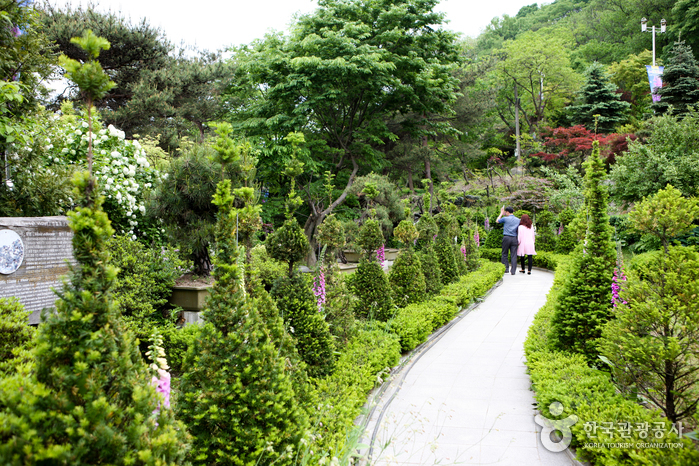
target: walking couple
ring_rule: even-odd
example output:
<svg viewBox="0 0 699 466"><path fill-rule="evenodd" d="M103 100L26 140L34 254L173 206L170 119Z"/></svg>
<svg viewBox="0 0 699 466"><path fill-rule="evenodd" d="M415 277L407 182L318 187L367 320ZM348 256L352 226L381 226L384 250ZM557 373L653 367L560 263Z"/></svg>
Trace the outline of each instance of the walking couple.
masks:
<svg viewBox="0 0 699 466"><path fill-rule="evenodd" d="M497 219L497 223L502 223L504 227L502 245L502 262L505 266L506 270L506 274L511 271L512 276L516 274L517 264L517 256L521 257L521 268L520 273L525 273L525 259L528 259L528 274L531 274L533 255L536 255L534 246L535 240L535 233L532 227L532 221L527 214L523 214L521 219L514 216L512 207L503 207ZM510 260L508 262L508 251L510 254Z"/></svg>

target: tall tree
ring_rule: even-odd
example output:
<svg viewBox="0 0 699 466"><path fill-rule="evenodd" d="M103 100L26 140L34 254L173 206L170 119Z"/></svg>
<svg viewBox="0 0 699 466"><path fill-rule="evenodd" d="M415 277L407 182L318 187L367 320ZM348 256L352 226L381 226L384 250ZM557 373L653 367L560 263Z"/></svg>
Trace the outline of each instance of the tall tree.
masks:
<svg viewBox="0 0 699 466"><path fill-rule="evenodd" d="M114 110L124 106L132 97L134 84L138 82L144 72L148 70L157 70L166 66L168 53L173 49L161 30L150 25L146 19L142 19L138 24L132 24L119 13L110 11L106 13L97 12L91 5L83 9L82 5L74 9L69 6L63 9L47 3L43 8L41 19L42 29L51 41L55 42L60 52L73 60L84 61L87 57L85 52L71 42L71 38L82 35L84 30L90 29L97 35L106 39L112 44L111 48L100 55L99 63L117 85L95 104L98 108ZM130 134L130 128L118 125Z"/></svg>
<svg viewBox="0 0 699 466"><path fill-rule="evenodd" d="M571 119L577 124L583 125L589 130L601 133L612 133L614 128L624 122L627 118L626 114L631 104L620 100L620 96L616 91L616 86L610 80L602 65L596 62L588 67L585 73L585 82L579 93L580 103L567 109L571 114Z"/></svg>
<svg viewBox="0 0 699 466"><path fill-rule="evenodd" d="M585 241L576 248L570 277L563 289L552 318L551 340L557 349L571 351L585 355L590 362L596 362L598 353L597 340L601 334L603 326L611 317L611 287L613 271L615 264L615 249L612 240L612 233L607 212L608 200L608 192L604 184L605 170L600 154L598 141L594 141L592 154L585 163L585 200L588 217Z"/></svg>
<svg viewBox="0 0 699 466"><path fill-rule="evenodd" d="M412 112L418 115L445 112L455 97L456 81L451 75L451 65L459 59L454 34L439 28L445 15L432 11L438 0L321 0L315 13L300 18L288 40L272 35L248 52L241 65L248 82L247 90L256 89L257 95L231 117L249 134L280 136L301 128L310 134L311 147L318 161L316 172L330 170L346 183L340 195L331 202L308 198L310 214L303 229L310 240L315 241L315 229L335 208L344 202L360 169L380 166L384 158L378 148L386 141L396 137L387 127L386 118L394 114ZM430 131L430 122L425 120L420 130L425 133Z"/></svg>
<svg viewBox="0 0 699 466"><path fill-rule="evenodd" d="M498 111L504 122L514 129L513 110L516 104L514 89L517 89L520 115L529 133L534 134L540 129L550 111L557 107L561 107L572 99L573 93L578 85L579 77L571 67L565 40L555 34L526 32L516 40L506 42L502 52L502 59L497 68L497 82L501 90L500 97L507 106L501 106Z"/></svg>
<svg viewBox="0 0 699 466"><path fill-rule="evenodd" d="M682 114L687 112L688 106L699 104L699 65L690 47L683 42L676 42L663 72L663 86L656 92L661 96L661 100L653 104L653 109L661 113L667 112L671 104L675 113Z"/></svg>

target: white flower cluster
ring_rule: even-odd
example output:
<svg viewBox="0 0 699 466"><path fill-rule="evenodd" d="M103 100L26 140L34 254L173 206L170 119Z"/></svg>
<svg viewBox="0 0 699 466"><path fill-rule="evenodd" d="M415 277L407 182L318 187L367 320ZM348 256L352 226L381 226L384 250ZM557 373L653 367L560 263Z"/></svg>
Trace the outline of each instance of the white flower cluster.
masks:
<svg viewBox="0 0 699 466"><path fill-rule="evenodd" d="M113 227L121 234L127 234L136 240L135 231L146 212L145 193L161 176L159 172L151 166L139 142L125 139L125 133L111 125L92 134L93 158L93 170L98 182L98 186L105 199L104 207L112 222ZM86 154L90 135L87 122L79 121L66 124L60 124L53 128L52 138L46 139L46 157L48 164L82 165L86 164Z"/></svg>

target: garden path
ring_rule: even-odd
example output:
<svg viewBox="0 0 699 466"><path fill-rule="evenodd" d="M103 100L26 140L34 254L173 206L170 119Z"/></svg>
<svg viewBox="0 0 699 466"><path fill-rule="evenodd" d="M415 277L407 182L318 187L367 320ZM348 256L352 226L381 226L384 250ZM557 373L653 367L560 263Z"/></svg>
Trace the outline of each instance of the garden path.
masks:
<svg viewBox="0 0 699 466"><path fill-rule="evenodd" d="M567 452L553 453L545 449L539 439L540 428L534 421L534 399L524 361L523 344L534 315L545 303L547 294L553 283L553 273L534 269L531 275L518 273L514 276L507 274L500 285L481 304L455 323L444 333L430 343L407 364L380 398L369 422L368 434L372 447L371 464L425 465L436 464L489 464L521 466L548 465L552 466L577 464ZM375 422L383 414L378 429Z"/></svg>

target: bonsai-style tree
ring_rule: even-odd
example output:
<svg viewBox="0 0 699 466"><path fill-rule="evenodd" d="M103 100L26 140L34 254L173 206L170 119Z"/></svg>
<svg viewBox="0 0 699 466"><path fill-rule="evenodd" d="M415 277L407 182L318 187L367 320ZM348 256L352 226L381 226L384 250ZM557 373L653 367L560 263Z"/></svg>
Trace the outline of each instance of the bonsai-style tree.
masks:
<svg viewBox="0 0 699 466"><path fill-rule="evenodd" d="M585 163L586 172L585 179L586 188L585 199L588 216L586 238L575 250L570 278L564 286L552 317L551 339L557 349L576 352L585 355L590 362L596 362L598 353L596 340L600 337L603 325L612 317L611 308L612 296L611 287L616 258L615 248L612 239L612 231L607 213L608 192L603 182L606 175L604 164L599 154L599 144L595 141L593 153Z"/></svg>
<svg viewBox="0 0 699 466"><path fill-rule="evenodd" d="M351 281L351 288L358 299L354 306L354 312L357 317L373 319L384 321L388 320L394 313L394 306L391 296L391 291L387 277L378 261L377 250L383 247L384 239L381 229L377 220L369 217L360 228L357 241L358 245L363 251L363 256Z"/></svg>
<svg viewBox="0 0 699 466"><path fill-rule="evenodd" d="M424 301L426 294L426 289L425 278L422 272L422 265L414 249L413 243L418 238L419 234L415 226L411 220L403 220L394 230L394 234L404 246L394 263L389 274L389 281L393 294L394 303L399 307L404 307L409 304ZM410 218L410 210L406 208L406 217Z"/></svg>
<svg viewBox="0 0 699 466"><path fill-rule="evenodd" d="M630 216L632 226L640 232L653 234L660 239L664 246L662 251L653 255L650 261L644 263L644 269L630 273L626 286L620 292L621 303L616 307L614 317L604 328L599 350L610 364L615 379L625 391L638 391L654 405L661 409L670 421L677 422L694 415L699 405L699 367L695 363L699 355L699 303L696 298L699 294L699 255L693 248L668 246L668 238L686 230L699 215L699 206L696 199L683 199L679 190L670 186L638 204Z"/></svg>
<svg viewBox="0 0 699 466"><path fill-rule="evenodd" d="M217 252L213 274L215 281L203 315L206 323L187 353L181 385L181 395L177 408L180 419L184 420L194 438L191 459L194 464L209 465L272 464L293 464L297 449L308 428L307 415L298 403L285 362L279 351L279 329L269 330L256 307L257 302L245 292L243 268L238 264L243 250L236 245L234 236L236 221L230 180L220 181L213 203L219 207L216 235ZM275 326L273 318L267 325Z"/></svg>

